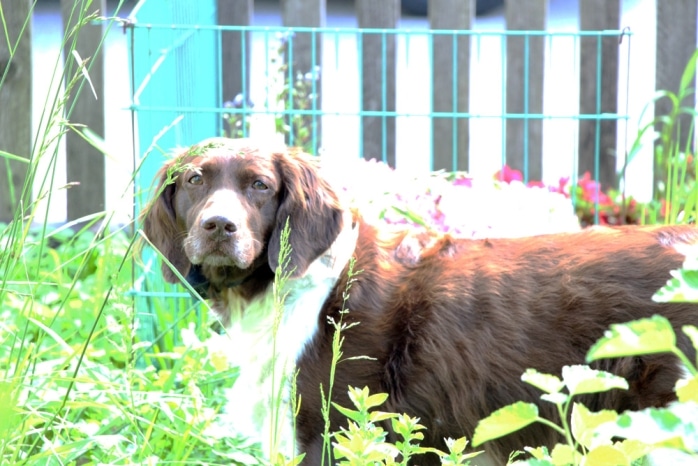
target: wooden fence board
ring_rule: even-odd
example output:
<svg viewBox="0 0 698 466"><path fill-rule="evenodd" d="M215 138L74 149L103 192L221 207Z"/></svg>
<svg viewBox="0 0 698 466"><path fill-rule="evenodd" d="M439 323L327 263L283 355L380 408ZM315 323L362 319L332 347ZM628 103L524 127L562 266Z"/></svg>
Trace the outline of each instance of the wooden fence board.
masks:
<svg viewBox="0 0 698 466"><path fill-rule="evenodd" d="M32 0L0 0L0 7L5 15L6 29L5 33L9 39L10 47L15 47L14 52L10 58L10 50L4 36L0 43L0 150L11 154L29 159L32 145L32 119L31 114L32 100L31 23L28 19ZM22 197L22 189L26 179L28 164L10 160L0 156L0 222L7 222L13 219L14 212L17 207L17 202L12 202L10 189L14 192L15 201L21 199L25 205L30 201L31 189Z"/></svg>
<svg viewBox="0 0 698 466"><path fill-rule="evenodd" d="M308 110L319 110L323 107L321 98L322 90L322 35L318 33L297 33L288 41L292 48L292 60L290 64L293 68L290 79L295 80L297 75L306 76L311 76L314 81L314 92L312 81L301 81L300 86L304 89L302 93L306 102L294 102L293 107L298 108L308 104ZM283 26L324 27L326 16L326 0L281 0ZM295 124L291 124L293 135L286 140L296 146L301 146L313 153L317 154L318 149L321 145L321 118L317 116L298 116ZM295 129L302 128L310 130L309 136L305 136ZM312 139L312 134L316 135L316 140Z"/></svg>
<svg viewBox="0 0 698 466"><path fill-rule="evenodd" d="M696 24L697 12L697 0L692 0L657 1L657 16L656 73L656 89L669 91L675 93L679 91L680 81L685 67L696 49L696 42L697 28ZM679 118L680 136L679 142L682 151L686 146L692 120L691 115L683 115ZM672 104L667 98L656 101L655 108L655 116L666 115L672 111ZM666 181L666 171L662 166L655 164L654 175L654 185L656 190L658 183ZM691 93L681 104L689 108L695 108L695 94ZM695 76L691 87L695 90Z"/></svg>
<svg viewBox="0 0 698 466"><path fill-rule="evenodd" d="M81 26L75 42L75 49L88 67L91 85L82 77L76 59L71 53L71 40L67 41L63 52L67 70L66 79L71 80L74 76L79 76L66 107L70 113L67 117L72 124L83 125L87 127L98 136L103 138L105 133L104 110L104 63L101 45L105 30L102 22L91 22ZM68 220L74 220L98 212L105 211L105 156L74 131L69 131L66 136L67 170L67 181L80 183L67 191L67 212ZM76 2L72 0L60 0L64 29L69 32L80 21L79 12L84 2ZM92 3L91 12L97 11L99 15L106 15L106 0L100 0Z"/></svg>
<svg viewBox="0 0 698 466"><path fill-rule="evenodd" d="M362 111L381 111L394 112L396 108L396 36L392 33L366 33L361 36L361 79ZM363 158L383 160L393 167L395 166L395 118L383 116L363 116L361 125ZM397 27L400 12L399 0L357 0L356 5L359 28L392 29Z"/></svg>
<svg viewBox="0 0 698 466"><path fill-rule="evenodd" d="M438 34L433 36L432 45L432 99L434 112L469 112L470 75L470 37L466 35L442 35ZM467 118L432 118L432 166L434 170L468 170L469 136L469 123ZM474 13L474 0L430 0L428 6L430 28L437 30L470 30Z"/></svg>
<svg viewBox="0 0 698 466"><path fill-rule="evenodd" d="M223 102L234 101L239 94L243 96L242 104L250 102L250 63L252 38L250 32L224 31L221 34L221 60L222 98ZM243 26L252 24L254 0L217 0L217 21L220 26ZM235 128L225 128L228 134L232 134Z"/></svg>
<svg viewBox="0 0 698 466"><path fill-rule="evenodd" d="M607 36L602 38L594 37L582 37L580 41L580 114L587 115L606 113L617 113L619 58L619 37ZM616 164L617 138L617 123L615 119L579 119L579 151L578 168L580 176L588 171L595 179L597 171L596 158L598 152L598 180L604 189L617 186ZM620 0L585 0L580 2L580 27L582 31L618 30L620 26ZM601 55L601 70L598 69L599 55Z"/></svg>
<svg viewBox="0 0 698 466"><path fill-rule="evenodd" d="M544 62L544 52L545 42L543 37L529 36L508 36L507 41L506 74L507 89L506 94L506 113L543 114ZM542 120L538 118L509 118L506 122L506 163L512 168L522 171L527 180L542 180ZM505 12L507 29L514 31L525 30L545 30L547 13L547 0L520 0L506 2Z"/></svg>

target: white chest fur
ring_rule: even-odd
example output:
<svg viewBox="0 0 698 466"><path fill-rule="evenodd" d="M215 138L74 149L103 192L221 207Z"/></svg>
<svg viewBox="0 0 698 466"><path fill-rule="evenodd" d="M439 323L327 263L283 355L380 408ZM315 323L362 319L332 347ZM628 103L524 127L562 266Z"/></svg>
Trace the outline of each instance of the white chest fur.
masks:
<svg viewBox="0 0 698 466"><path fill-rule="evenodd" d="M291 382L295 373L295 363L317 331L319 316L324 303L353 254L358 234L358 228L353 228L351 219L345 217L345 226L333 244L323 255L313 262L302 277L288 280L285 289L276 295L286 296L281 309L275 302L273 285L251 302L229 301L235 303L231 309L231 323L226 332L231 344L230 357L232 364L239 367L240 374L229 395L226 410L229 423L235 431L261 443L265 455L274 455L278 452L290 457L296 453L293 440L293 420L291 410Z"/></svg>

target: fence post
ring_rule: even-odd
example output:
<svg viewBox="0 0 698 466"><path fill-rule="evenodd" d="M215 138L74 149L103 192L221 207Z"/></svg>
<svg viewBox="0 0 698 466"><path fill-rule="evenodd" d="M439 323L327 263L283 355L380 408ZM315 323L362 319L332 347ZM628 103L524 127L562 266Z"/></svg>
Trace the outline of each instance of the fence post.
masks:
<svg viewBox="0 0 698 466"><path fill-rule="evenodd" d="M0 8L4 13L7 37L10 43L3 38L0 43L0 150L26 159L30 158L32 143L32 87L31 36L30 6L33 0L0 0ZM28 164L10 160L0 155L0 222L10 222L21 199L24 209L31 200L31 186L26 193L22 192L28 169ZM12 56L9 50L14 47Z"/></svg>
<svg viewBox="0 0 698 466"><path fill-rule="evenodd" d="M321 65L322 49L322 34L313 32L306 33L296 33L294 37L289 38L288 44L291 49L286 51L287 57L292 56L292 61L287 60L287 64L291 67L290 85L296 86L296 90L302 89L300 98L290 98L292 108L286 110L313 110L319 112L322 107L321 95L322 69ZM281 0L283 24L287 26L316 27L324 26L326 18L326 0ZM309 152L316 154L321 146L321 120L319 114L294 116L291 112L288 119L291 132L287 138L289 144L302 147ZM296 80L299 75L304 78Z"/></svg>
<svg viewBox="0 0 698 466"><path fill-rule="evenodd" d="M361 72L362 112L392 112L396 111L396 37L394 33L369 32L359 36L361 46L360 50ZM362 154L364 158L382 160L395 167L395 143L396 131L395 118L391 116L363 116L361 128L362 140ZM399 15L399 0L357 0L356 5L359 28L384 29L393 29L397 27Z"/></svg>
<svg viewBox="0 0 698 466"><path fill-rule="evenodd" d="M432 111L437 112L469 112L470 51L470 36L457 34L433 34L432 39ZM450 171L460 170L467 171L469 167L468 159L469 147L469 122L467 118L452 118L432 117L432 169L437 170L444 169ZM428 4L429 21L432 29L439 30L471 30L474 9L474 0L430 0Z"/></svg>
<svg viewBox="0 0 698 466"><path fill-rule="evenodd" d="M71 52L72 39L67 41L64 50L64 58L66 69L66 85L75 78L75 83L66 106L67 119L74 125L83 125L100 137L104 138L104 70L103 51L101 45L104 34L103 24L99 22L82 25L77 32L74 48L87 68L91 84L83 77L76 59ZM105 156L82 138L76 131L82 131L79 127L66 134L66 157L67 181L80 183L67 191L67 212L68 220L74 220L90 214L105 211ZM60 0L64 31L70 31L83 20L80 10L84 3L71 0ZM98 15L106 15L106 0L100 0L94 3ZM90 12L96 11L91 7Z"/></svg>
<svg viewBox="0 0 698 466"><path fill-rule="evenodd" d="M243 97L240 105L244 106L251 101L249 99L250 89L251 32L221 31L221 70L222 102L234 101L239 94ZM252 23L253 7L253 0L217 0L217 21L219 25L224 26L232 25L247 26ZM235 128L226 128L226 133L233 135Z"/></svg>
<svg viewBox="0 0 698 466"><path fill-rule="evenodd" d="M683 71L696 49L696 41L697 27L696 23L697 11L697 0L674 0L670 2L664 1L658 1L656 6L657 10L656 78L656 89L669 91L674 93L678 92ZM679 117L678 123L680 138L677 142L682 152L690 142L688 138L693 119L692 115L684 114ZM654 177L654 188L656 197L659 183L665 183L667 174L664 164L659 164L655 156ZM672 104L668 99L664 98L656 101L655 106L655 117L669 114L672 110ZM680 105L690 109L695 109L695 94L691 93ZM689 89L695 90L695 74ZM658 126L657 131L662 129Z"/></svg>
<svg viewBox="0 0 698 466"><path fill-rule="evenodd" d="M617 113L619 54L619 38L614 36L582 37L580 51L580 114L588 116ZM580 175L589 172L604 188L617 187L616 165L617 131L617 123L614 118L600 119L594 117L579 120L579 145L578 168ZM580 27L582 31L618 30L620 26L620 0L582 0L580 4Z"/></svg>
<svg viewBox="0 0 698 466"><path fill-rule="evenodd" d="M544 62L544 50L545 42L543 36L512 35L507 37L506 110L508 114L543 114ZM542 121L541 117L531 118L525 116L521 118L506 118L506 162L510 167L522 171L526 180L542 180ZM519 0L505 2L506 19L507 29L511 31L520 31L524 30L541 31L546 29L547 0Z"/></svg>

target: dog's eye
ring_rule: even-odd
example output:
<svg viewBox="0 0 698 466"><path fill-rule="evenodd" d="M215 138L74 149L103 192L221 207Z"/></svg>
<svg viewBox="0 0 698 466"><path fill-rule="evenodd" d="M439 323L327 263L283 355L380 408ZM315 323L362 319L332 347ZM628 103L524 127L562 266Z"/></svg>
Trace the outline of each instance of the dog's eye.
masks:
<svg viewBox="0 0 698 466"><path fill-rule="evenodd" d="M196 185L200 185L203 183L203 179L201 175L199 174L195 174L188 178L188 183Z"/></svg>
<svg viewBox="0 0 698 466"><path fill-rule="evenodd" d="M252 187L257 190L267 190L268 188L268 186L263 182L259 180L255 180L252 184Z"/></svg>

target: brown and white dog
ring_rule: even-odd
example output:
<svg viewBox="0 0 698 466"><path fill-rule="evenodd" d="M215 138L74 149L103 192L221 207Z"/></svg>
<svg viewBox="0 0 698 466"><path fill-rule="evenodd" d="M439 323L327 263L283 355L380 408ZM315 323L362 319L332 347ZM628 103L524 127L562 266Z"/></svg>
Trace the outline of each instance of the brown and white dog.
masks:
<svg viewBox="0 0 698 466"><path fill-rule="evenodd" d="M306 453L304 464L321 464L323 422L321 388L328 392L335 320L344 307L343 322L358 324L344 331L343 357L336 369L332 401L349 407L348 385L390 394L384 410L416 415L427 428L423 444L444 449L443 438L471 437L478 421L504 405L520 400L538 402L541 392L519 380L527 367L558 375L563 365L584 364L586 352L610 325L659 314L666 316L677 330L679 346L693 358L692 345L679 329L685 324L698 324L697 304L659 304L650 299L685 259L676 247L698 241L698 230L688 226L599 228L580 232L513 239L461 240L443 234L390 229L366 223L360 215L343 207L331 185L322 177L315 160L296 150L266 147L253 141L216 138L197 144L161 168L158 194L143 214L143 232L179 272L207 296L228 327L241 370L234 397L241 399L236 418L245 419L251 432L269 428L270 373L271 364L286 374L297 368L297 390L301 400L296 420L296 450ZM603 361L595 366L627 378L630 388L581 398L588 408L622 410L665 405L675 399L673 387L683 370L675 356L663 354ZM484 445L495 464L504 464L511 450L554 443L558 438L549 427L534 425L518 433ZM272 288L285 222L290 223L290 265L293 269L281 318L275 321ZM347 301L343 302L349 262L353 256L357 272ZM343 425L343 417L334 409L330 417L334 431ZM540 404L541 415L556 419L554 405ZM164 277L172 283L178 280L172 270L163 264ZM424 456L418 464L438 464L437 457ZM272 328L276 331L276 358L272 353Z"/></svg>

